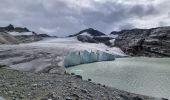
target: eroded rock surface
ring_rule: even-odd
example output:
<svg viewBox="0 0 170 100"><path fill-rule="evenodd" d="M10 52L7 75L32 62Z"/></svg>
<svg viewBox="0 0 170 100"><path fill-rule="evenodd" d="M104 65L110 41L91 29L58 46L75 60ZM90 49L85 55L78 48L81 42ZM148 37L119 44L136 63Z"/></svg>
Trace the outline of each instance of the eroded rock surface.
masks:
<svg viewBox="0 0 170 100"><path fill-rule="evenodd" d="M118 32L113 32L110 34L117 34L118 36L115 41L115 45L119 47L127 54L134 56L143 56L160 57L170 57L170 44L169 46L170 40L170 27L159 27L161 28L145 29L139 29L125 30Z"/></svg>

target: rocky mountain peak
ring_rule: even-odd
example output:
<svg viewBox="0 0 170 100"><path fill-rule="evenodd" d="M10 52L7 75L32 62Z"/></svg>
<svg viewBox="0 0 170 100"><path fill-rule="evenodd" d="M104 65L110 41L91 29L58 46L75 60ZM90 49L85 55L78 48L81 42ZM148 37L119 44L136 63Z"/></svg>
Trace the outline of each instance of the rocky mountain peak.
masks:
<svg viewBox="0 0 170 100"><path fill-rule="evenodd" d="M6 27L6 28L8 31L13 30L14 30L14 26L11 24Z"/></svg>
<svg viewBox="0 0 170 100"><path fill-rule="evenodd" d="M73 36L83 35L83 33L90 34L88 35L95 36L100 36L105 35L105 34L99 31L92 28L88 28L88 29L83 30L78 33L71 35L68 36L71 37L75 37Z"/></svg>
<svg viewBox="0 0 170 100"><path fill-rule="evenodd" d="M30 30L25 27L15 27L11 24L7 25L9 26L4 27L0 27L0 32L30 32Z"/></svg>

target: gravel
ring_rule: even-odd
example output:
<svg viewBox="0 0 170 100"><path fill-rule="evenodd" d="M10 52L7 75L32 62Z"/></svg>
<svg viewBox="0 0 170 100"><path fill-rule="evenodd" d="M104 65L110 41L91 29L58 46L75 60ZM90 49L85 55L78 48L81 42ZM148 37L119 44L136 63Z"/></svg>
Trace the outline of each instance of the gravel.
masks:
<svg viewBox="0 0 170 100"><path fill-rule="evenodd" d="M75 75L65 74L64 75L58 74L39 73L23 72L2 68L0 68L0 100L4 100L3 97L7 100L160 100L155 98L133 94L123 91L109 87L98 84L84 80L83 80Z"/></svg>

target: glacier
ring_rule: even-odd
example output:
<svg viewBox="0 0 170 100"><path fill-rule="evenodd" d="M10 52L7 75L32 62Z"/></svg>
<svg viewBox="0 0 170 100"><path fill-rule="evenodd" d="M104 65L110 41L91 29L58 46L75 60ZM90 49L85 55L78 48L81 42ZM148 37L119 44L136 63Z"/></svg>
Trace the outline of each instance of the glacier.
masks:
<svg viewBox="0 0 170 100"><path fill-rule="evenodd" d="M79 41L74 37L70 37L72 38L64 38L50 39L46 39L46 40L35 43L32 43L32 45L41 46L45 46L49 48L52 47L62 48L64 51L68 51L67 52L64 56L62 61L63 65L63 66L67 67L82 64L96 62L102 61L106 61L115 60L113 59L127 56L118 48L114 47L109 47L101 43L83 43Z"/></svg>
<svg viewBox="0 0 170 100"><path fill-rule="evenodd" d="M9 68L17 70L25 71L40 72L58 73L62 72L63 74L65 68L70 67L76 65L89 63L103 61L108 61L113 60L116 58L124 57L128 56L124 54L119 48L115 47L109 47L101 43L83 43L79 41L75 38L71 38L52 38L44 39L44 40L32 43L28 43L15 45L0 45L0 65L5 65L9 66Z"/></svg>

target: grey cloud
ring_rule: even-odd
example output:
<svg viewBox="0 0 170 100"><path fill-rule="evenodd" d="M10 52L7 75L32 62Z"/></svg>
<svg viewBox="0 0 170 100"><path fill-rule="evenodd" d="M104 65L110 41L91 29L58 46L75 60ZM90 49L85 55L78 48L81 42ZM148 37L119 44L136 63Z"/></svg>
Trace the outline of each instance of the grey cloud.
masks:
<svg viewBox="0 0 170 100"><path fill-rule="evenodd" d="M132 24L128 23L129 24L120 25L119 28L120 30L131 29L135 27L132 25Z"/></svg>
<svg viewBox="0 0 170 100"><path fill-rule="evenodd" d="M170 11L168 14L168 17L170 17Z"/></svg>
<svg viewBox="0 0 170 100"><path fill-rule="evenodd" d="M11 0L0 0L0 14L1 12L0 21L0 25L3 26L9 24L13 24L19 26L25 26L33 30L42 33L47 32L52 35L65 36L71 34L73 34L85 28L87 28L91 27L99 30L103 32L107 32L112 30L116 28L120 29L131 28L135 27L138 23L129 23L132 21L128 21L132 19L140 20L146 17L151 19L151 21L153 17L161 16L165 13L159 13L162 11L158 9L158 5L148 3L144 4L139 4L131 5L127 4L114 1L115 0L107 1L103 3L92 0L88 0L93 8L87 7L81 7L81 5L73 7L69 6L74 4L75 3L71 4L66 0Z"/></svg>
<svg viewBox="0 0 170 100"><path fill-rule="evenodd" d="M131 14L139 17L143 17L146 16L159 14L159 10L158 12L157 9L152 5L145 5L141 4L143 5L136 5L131 8L130 7L129 14Z"/></svg>

